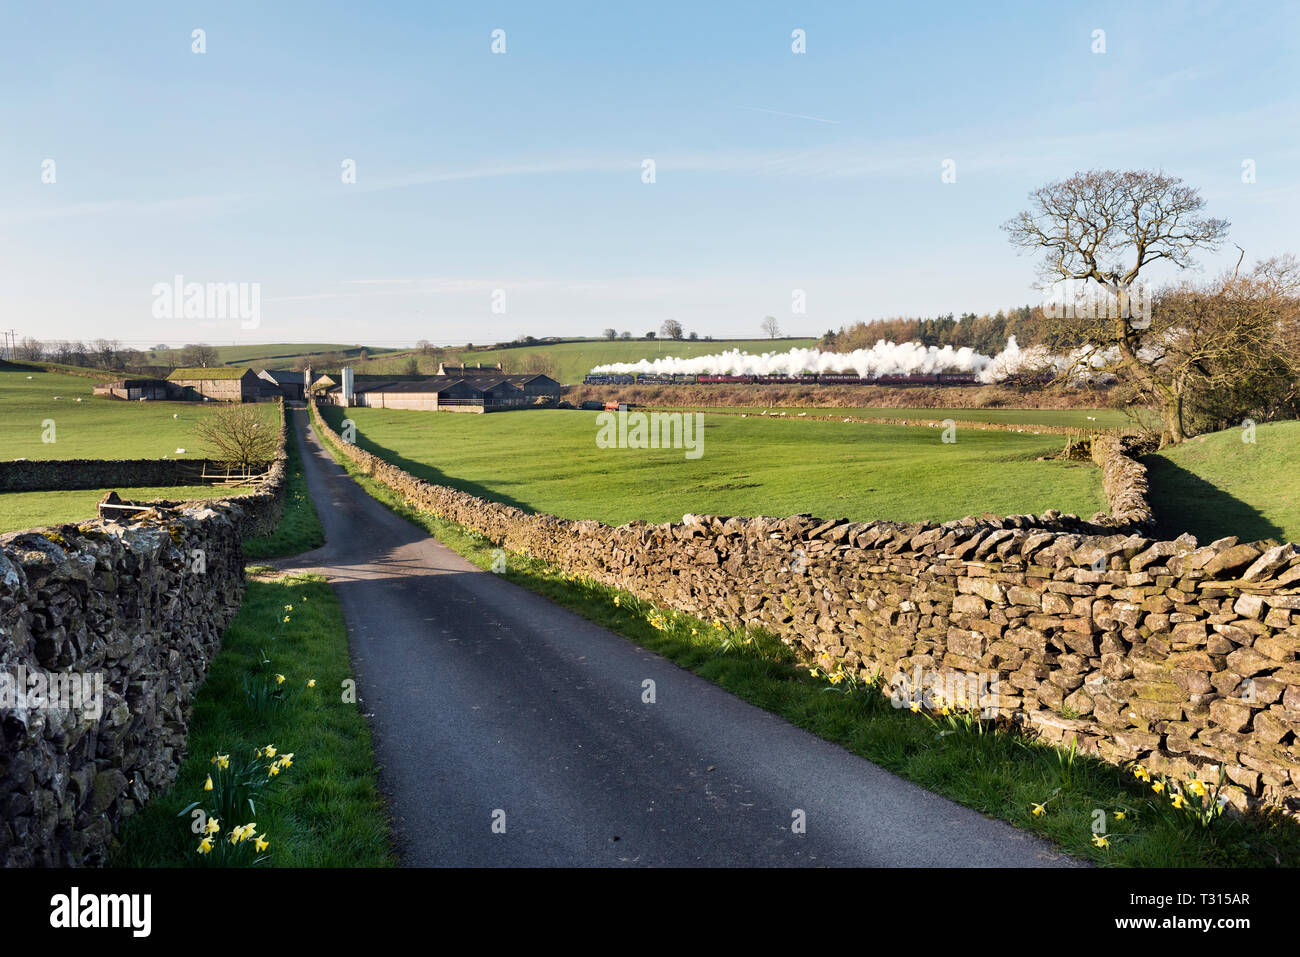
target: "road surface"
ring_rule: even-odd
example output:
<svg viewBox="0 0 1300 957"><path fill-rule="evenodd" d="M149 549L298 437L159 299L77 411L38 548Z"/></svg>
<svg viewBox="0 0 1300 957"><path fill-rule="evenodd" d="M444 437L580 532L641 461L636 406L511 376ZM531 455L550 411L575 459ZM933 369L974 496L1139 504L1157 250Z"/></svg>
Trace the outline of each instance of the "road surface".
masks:
<svg viewBox="0 0 1300 957"><path fill-rule="evenodd" d="M340 599L349 633L359 695L372 727L375 751L401 864L412 866L1072 866L1079 863L1032 836L933 794L734 696L647 650L471 563L372 499L349 478L317 441L304 408L294 408L306 479L327 535L325 547L275 565L326 575ZM655 704L642 702L645 679L655 681Z"/></svg>

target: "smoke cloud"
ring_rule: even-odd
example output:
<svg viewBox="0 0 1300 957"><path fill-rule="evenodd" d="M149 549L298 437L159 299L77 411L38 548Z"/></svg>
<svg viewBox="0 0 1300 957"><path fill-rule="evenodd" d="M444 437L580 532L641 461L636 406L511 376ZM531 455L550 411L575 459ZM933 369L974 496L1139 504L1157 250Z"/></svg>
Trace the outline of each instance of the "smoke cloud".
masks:
<svg viewBox="0 0 1300 957"><path fill-rule="evenodd" d="M925 346L918 342L896 343L881 340L869 349L840 353L798 348L783 352L755 354L732 350L710 355L688 358L666 357L627 363L610 363L594 367L591 373L630 373L746 375L794 375L808 373L853 373L866 378L900 374L973 373L986 382L996 381L991 370L995 370L999 378L1021 367L1025 357L1012 335L1003 352L991 357L967 348Z"/></svg>

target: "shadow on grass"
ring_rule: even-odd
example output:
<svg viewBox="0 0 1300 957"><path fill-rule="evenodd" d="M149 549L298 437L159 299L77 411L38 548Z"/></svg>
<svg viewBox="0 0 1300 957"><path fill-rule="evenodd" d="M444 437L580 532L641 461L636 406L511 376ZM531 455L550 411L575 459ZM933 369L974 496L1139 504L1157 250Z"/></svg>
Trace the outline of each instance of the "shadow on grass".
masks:
<svg viewBox="0 0 1300 957"><path fill-rule="evenodd" d="M1284 530L1265 517L1260 511L1193 473L1158 455L1147 455L1140 460L1148 469L1152 503L1157 517L1157 532L1160 538L1173 538L1185 532L1192 533L1202 545L1223 537L1235 535L1244 542L1268 539L1284 540Z"/></svg>

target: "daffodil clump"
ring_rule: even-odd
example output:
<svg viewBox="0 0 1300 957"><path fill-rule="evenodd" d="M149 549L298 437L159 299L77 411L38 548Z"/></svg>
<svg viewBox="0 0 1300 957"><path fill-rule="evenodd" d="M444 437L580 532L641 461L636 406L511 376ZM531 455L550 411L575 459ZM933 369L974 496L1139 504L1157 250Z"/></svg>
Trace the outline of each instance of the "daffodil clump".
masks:
<svg viewBox="0 0 1300 957"><path fill-rule="evenodd" d="M254 819L262 790L294 764L294 753L280 753L273 744L257 749L244 761L232 764L231 755L218 753L212 757L210 770L202 786L205 796L183 809L178 816L188 818L195 823L201 838L195 850L201 863L222 866L251 866L264 862L270 843L265 833L259 834ZM222 823L239 820L247 822L224 829Z"/></svg>
<svg viewBox="0 0 1300 957"><path fill-rule="evenodd" d="M1162 774L1153 774L1141 763L1132 766L1131 771L1135 779L1150 787L1153 804L1164 813L1172 813L1207 830L1225 810L1228 798L1224 790L1226 783L1226 767L1220 764L1217 769L1217 783L1208 784L1193 773L1187 780L1181 783Z"/></svg>
<svg viewBox="0 0 1300 957"><path fill-rule="evenodd" d="M955 734L972 734L980 737L997 729L996 717L987 713L974 702L963 696L952 702L939 693L930 693L930 707L925 706L925 696L910 701L909 710L926 718L934 726L938 739Z"/></svg>
<svg viewBox="0 0 1300 957"><path fill-rule="evenodd" d="M203 863L221 866L255 866L269 859L270 842L265 834L258 834L256 821L233 827L223 837L221 822L217 817L209 817L203 829L203 835L195 851L202 858Z"/></svg>
<svg viewBox="0 0 1300 957"><path fill-rule="evenodd" d="M282 673L270 670L271 661L263 655L258 673L244 675L243 686L247 703L254 712L261 714L269 712L283 710L293 704L305 689L315 689L315 679L307 679L304 683L292 682Z"/></svg>

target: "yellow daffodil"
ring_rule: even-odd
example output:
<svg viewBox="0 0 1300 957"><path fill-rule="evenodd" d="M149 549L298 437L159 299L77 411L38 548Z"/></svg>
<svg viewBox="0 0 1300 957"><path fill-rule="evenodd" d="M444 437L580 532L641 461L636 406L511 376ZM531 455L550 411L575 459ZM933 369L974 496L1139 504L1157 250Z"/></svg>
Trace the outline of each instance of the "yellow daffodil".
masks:
<svg viewBox="0 0 1300 957"><path fill-rule="evenodd" d="M276 750L273 745L269 745L264 748L265 756L269 758L276 756Z"/></svg>
<svg viewBox="0 0 1300 957"><path fill-rule="evenodd" d="M1126 819L1126 812L1122 811L1118 811L1113 815L1117 821L1121 821Z"/></svg>
<svg viewBox="0 0 1300 957"><path fill-rule="evenodd" d="M1101 848L1109 847L1109 841L1104 835L1094 835L1092 842L1096 847Z"/></svg>
<svg viewBox="0 0 1300 957"><path fill-rule="evenodd" d="M809 672L810 676L814 678L818 677L820 673L818 668L812 668Z"/></svg>
<svg viewBox="0 0 1300 957"><path fill-rule="evenodd" d="M204 786L204 791L212 791L214 786L211 776L207 776Z"/></svg>
<svg viewBox="0 0 1300 957"><path fill-rule="evenodd" d="M1164 782L1157 781L1152 784L1152 791L1158 794L1163 792L1165 788Z"/></svg>
<svg viewBox="0 0 1300 957"><path fill-rule="evenodd" d="M1138 765L1133 768L1134 777L1140 780L1149 780L1149 772L1142 765Z"/></svg>
<svg viewBox="0 0 1300 957"><path fill-rule="evenodd" d="M293 610L293 606L290 604L288 604L284 606L284 610L287 612L291 612Z"/></svg>
<svg viewBox="0 0 1300 957"><path fill-rule="evenodd" d="M275 675L276 683L279 684L283 684L286 679L285 679L284 675L278 673Z"/></svg>
<svg viewBox="0 0 1300 957"><path fill-rule="evenodd" d="M1043 816L1046 812L1045 806L1042 804L1033 804L1032 814L1035 816Z"/></svg>
<svg viewBox="0 0 1300 957"><path fill-rule="evenodd" d="M205 827L205 834L214 834L220 831L220 823L218 818L209 818L209 819Z"/></svg>
<svg viewBox="0 0 1300 957"><path fill-rule="evenodd" d="M620 597L621 596L615 595L614 598L614 603L617 607L621 604Z"/></svg>
<svg viewBox="0 0 1300 957"><path fill-rule="evenodd" d="M843 678L843 673L837 673L832 675L828 676L830 682L834 685L838 684Z"/></svg>
<svg viewBox="0 0 1300 957"><path fill-rule="evenodd" d="M282 768L288 768L292 766L293 753L286 753L279 758L279 763Z"/></svg>
<svg viewBox="0 0 1300 957"><path fill-rule="evenodd" d="M914 713L919 713L921 707L919 703L913 702L911 705L910 710Z"/></svg>
<svg viewBox="0 0 1300 957"><path fill-rule="evenodd" d="M266 851L269 846L269 841L265 840L264 835L257 837L255 844L255 850L259 853Z"/></svg>
<svg viewBox="0 0 1300 957"><path fill-rule="evenodd" d="M283 621L285 623L289 623L291 619L290 618L289 616L284 616Z"/></svg>
<svg viewBox="0 0 1300 957"><path fill-rule="evenodd" d="M1185 797L1181 794L1174 794L1171 799L1174 809L1182 809L1185 803Z"/></svg>
<svg viewBox="0 0 1300 957"><path fill-rule="evenodd" d="M946 706L941 708L940 714L945 716L949 715L950 709Z"/></svg>
<svg viewBox="0 0 1300 957"><path fill-rule="evenodd" d="M209 854L212 849L212 843L210 837L204 837L199 844L197 851L200 854Z"/></svg>
<svg viewBox="0 0 1300 957"><path fill-rule="evenodd" d="M212 763L221 769L227 769L229 766L229 755L218 754L212 759Z"/></svg>
<svg viewBox="0 0 1300 957"><path fill-rule="evenodd" d="M1206 792L1205 786L1200 780L1193 778L1188 783L1187 788L1192 794L1199 798L1204 796Z"/></svg>
<svg viewBox="0 0 1300 957"><path fill-rule="evenodd" d="M307 682L307 688L314 688L316 685L316 679L309 679Z"/></svg>
<svg viewBox="0 0 1300 957"><path fill-rule="evenodd" d="M268 777L272 777L278 775L280 770L279 766L277 764L273 764L268 767Z"/></svg>

